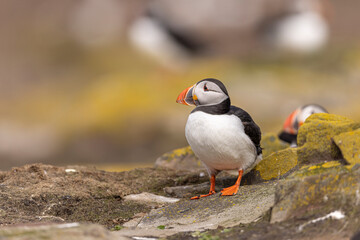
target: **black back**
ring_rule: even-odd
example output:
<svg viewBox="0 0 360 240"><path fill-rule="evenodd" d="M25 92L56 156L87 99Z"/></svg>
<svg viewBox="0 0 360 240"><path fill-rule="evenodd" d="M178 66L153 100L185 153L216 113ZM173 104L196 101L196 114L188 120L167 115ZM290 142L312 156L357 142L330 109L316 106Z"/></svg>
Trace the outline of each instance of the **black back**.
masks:
<svg viewBox="0 0 360 240"><path fill-rule="evenodd" d="M256 148L257 152L258 155L262 153L262 149L260 145L261 137L261 131L259 127L253 120L249 114L244 110L240 108L231 105L230 110L227 114L231 115L235 115L240 118L244 126L244 130L254 144Z"/></svg>

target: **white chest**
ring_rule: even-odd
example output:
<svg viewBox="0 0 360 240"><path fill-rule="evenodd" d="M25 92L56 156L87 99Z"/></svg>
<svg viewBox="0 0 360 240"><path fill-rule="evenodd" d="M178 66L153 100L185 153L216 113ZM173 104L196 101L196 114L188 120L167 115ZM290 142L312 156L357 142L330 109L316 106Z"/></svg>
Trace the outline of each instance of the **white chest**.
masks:
<svg viewBox="0 0 360 240"><path fill-rule="evenodd" d="M199 111L190 114L186 126L185 133L187 140L194 152L207 167L211 169L222 170L239 169L241 168L245 170L248 167L254 162L257 156L255 147L249 137L245 134L243 125L240 119L233 115L212 115Z"/></svg>

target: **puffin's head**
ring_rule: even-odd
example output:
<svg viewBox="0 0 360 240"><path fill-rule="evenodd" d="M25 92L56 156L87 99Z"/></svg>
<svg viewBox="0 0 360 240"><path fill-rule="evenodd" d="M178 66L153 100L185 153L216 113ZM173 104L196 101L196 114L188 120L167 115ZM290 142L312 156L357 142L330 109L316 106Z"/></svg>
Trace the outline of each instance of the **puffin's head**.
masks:
<svg viewBox="0 0 360 240"><path fill-rule="evenodd" d="M229 99L228 93L223 83L216 79L210 78L201 80L194 85L187 88L181 92L176 101L178 103L186 105L207 106L216 105L221 103Z"/></svg>
<svg viewBox="0 0 360 240"><path fill-rule="evenodd" d="M283 128L279 135L279 138L284 141L290 143L296 141L297 136L299 128L300 128L308 117L313 114L318 113L329 113L326 109L321 106L317 104L309 104L298 108L289 115L285 121L283 125Z"/></svg>
<svg viewBox="0 0 360 240"><path fill-rule="evenodd" d="M317 104L310 104L303 106L297 117L298 122L299 126L300 127L310 115L317 113L328 113L328 111L323 107Z"/></svg>
<svg viewBox="0 0 360 240"><path fill-rule="evenodd" d="M293 134L297 134L299 128L305 121L310 115L317 113L328 113L326 109L319 105L315 104L309 104L298 108L288 116L284 123L283 130L284 131Z"/></svg>

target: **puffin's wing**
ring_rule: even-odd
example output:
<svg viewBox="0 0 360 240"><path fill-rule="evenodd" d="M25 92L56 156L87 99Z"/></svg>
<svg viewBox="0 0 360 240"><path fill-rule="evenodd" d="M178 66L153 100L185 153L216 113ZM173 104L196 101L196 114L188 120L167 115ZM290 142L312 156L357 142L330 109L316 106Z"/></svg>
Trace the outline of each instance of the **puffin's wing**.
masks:
<svg viewBox="0 0 360 240"><path fill-rule="evenodd" d="M249 114L244 110L240 108L233 106L231 106L228 114L231 114L235 115L240 118L243 124L245 133L246 133L254 144L257 150L258 155L262 153L262 148L260 147L261 135L261 131L259 127L253 120Z"/></svg>

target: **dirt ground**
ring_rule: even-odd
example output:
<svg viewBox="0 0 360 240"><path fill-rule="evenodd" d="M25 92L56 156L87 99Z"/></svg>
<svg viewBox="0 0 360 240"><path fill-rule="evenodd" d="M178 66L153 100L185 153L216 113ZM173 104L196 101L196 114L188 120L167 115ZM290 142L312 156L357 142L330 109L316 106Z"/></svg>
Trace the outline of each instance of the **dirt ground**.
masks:
<svg viewBox="0 0 360 240"><path fill-rule="evenodd" d="M146 168L123 172L107 172L93 168L77 166L61 167L39 164L34 164L12 169L7 172L0 172L0 226L44 223L83 222L99 223L111 229L115 226L131 219L135 214L149 212L150 206L133 203L124 203L123 199L124 195L146 192L151 192L164 195L163 187L196 182L200 180L196 175L185 176L170 170ZM201 181L207 181L206 177Z"/></svg>

